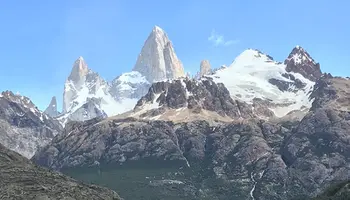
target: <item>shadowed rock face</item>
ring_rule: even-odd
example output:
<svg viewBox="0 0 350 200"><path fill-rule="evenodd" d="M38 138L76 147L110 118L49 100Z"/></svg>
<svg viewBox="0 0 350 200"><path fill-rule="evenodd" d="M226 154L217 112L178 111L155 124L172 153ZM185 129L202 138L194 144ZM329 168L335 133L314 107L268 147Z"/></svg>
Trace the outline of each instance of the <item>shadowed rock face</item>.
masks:
<svg viewBox="0 0 350 200"><path fill-rule="evenodd" d="M92 185L84 184L66 176L34 165L27 159L12 151L0 144L0 199L17 200L28 200L32 199L39 200L60 200L64 199L75 200L79 200L83 199L90 200L121 200L117 193L108 189Z"/></svg>
<svg viewBox="0 0 350 200"><path fill-rule="evenodd" d="M303 197L317 194L325 187L337 180L345 180L350 178L350 166L347 161L350 157L347 153L350 149L348 141L350 125L350 113L341 113L333 110L321 109L315 112L311 112L300 122L285 122L277 124L254 120L213 126L204 121L177 124L161 121L142 121L130 119L80 123L71 124L66 133L54 139L52 144L38 152L33 158L36 163L56 169L109 164L117 166L124 163L152 160L156 163L167 162L192 169L194 175L200 173L202 178L197 180L195 188L205 192L206 196L215 196L220 194L224 200L231 196L239 199L251 199L251 194L257 199L289 199L296 196ZM223 193L205 184L213 178L222 181L220 187L227 188Z"/></svg>

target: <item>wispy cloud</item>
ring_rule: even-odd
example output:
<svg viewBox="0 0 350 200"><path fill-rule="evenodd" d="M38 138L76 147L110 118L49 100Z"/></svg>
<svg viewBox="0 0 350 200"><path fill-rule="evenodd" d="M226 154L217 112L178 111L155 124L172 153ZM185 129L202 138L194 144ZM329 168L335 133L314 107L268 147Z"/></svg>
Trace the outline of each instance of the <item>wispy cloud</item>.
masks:
<svg viewBox="0 0 350 200"><path fill-rule="evenodd" d="M229 46L239 43L239 40L235 39L237 40L225 40L224 36L218 33L214 30L212 30L211 34L208 38L208 41L212 42L214 46Z"/></svg>

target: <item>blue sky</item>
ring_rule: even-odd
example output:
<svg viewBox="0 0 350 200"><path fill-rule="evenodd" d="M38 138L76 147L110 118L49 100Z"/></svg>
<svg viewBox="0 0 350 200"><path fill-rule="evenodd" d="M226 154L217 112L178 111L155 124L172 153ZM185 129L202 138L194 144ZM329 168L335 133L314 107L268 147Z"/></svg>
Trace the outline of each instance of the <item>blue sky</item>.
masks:
<svg viewBox="0 0 350 200"><path fill-rule="evenodd" d="M316 1L294 0L277 1L273 0L260 1L254 0L217 0L213 1L193 0L150 0L146 1L134 0L73 0L47 1L43 0L21 1L0 0L0 90L11 90L29 96L40 109L45 108L54 94L62 104L63 85L70 72L73 63L78 56L83 56L91 68L107 80L111 80L122 73L132 69L145 40L155 24L165 30L172 41L177 54L183 63L186 70L194 73L198 70L200 61L208 58L214 68L224 64L230 64L239 53L248 48L255 48L267 53L279 61L283 61L295 45L300 45L306 49L316 61L320 62L322 70L337 75L350 76L350 17L349 13L350 1L340 0L334 2L323 0Z"/></svg>

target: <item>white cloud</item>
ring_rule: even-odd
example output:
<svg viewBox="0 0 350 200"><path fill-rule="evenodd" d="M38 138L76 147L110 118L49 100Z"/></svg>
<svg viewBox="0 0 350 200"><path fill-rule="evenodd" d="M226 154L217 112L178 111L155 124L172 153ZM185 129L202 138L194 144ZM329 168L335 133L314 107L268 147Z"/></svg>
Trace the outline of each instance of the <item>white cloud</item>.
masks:
<svg viewBox="0 0 350 200"><path fill-rule="evenodd" d="M208 38L208 41L212 42L214 46L228 46L236 44L240 41L238 40L225 40L224 36L219 34L214 30L212 30L211 34Z"/></svg>

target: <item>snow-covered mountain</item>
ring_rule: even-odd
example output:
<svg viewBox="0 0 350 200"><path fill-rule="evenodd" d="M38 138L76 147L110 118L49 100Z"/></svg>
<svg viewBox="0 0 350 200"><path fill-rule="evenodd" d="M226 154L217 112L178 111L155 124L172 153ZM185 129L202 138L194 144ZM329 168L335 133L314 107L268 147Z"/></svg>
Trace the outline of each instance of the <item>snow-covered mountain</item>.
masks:
<svg viewBox="0 0 350 200"><path fill-rule="evenodd" d="M39 110L28 97L22 96L18 94L15 94L10 91L5 91L0 94L0 140L2 144L8 148L17 152L28 158L33 156L37 149L49 143L53 137L61 131L62 127L57 120L54 119Z"/></svg>
<svg viewBox="0 0 350 200"><path fill-rule="evenodd" d="M241 102L247 103L250 107L252 116L259 116L263 118L280 118L297 111L304 113L311 107L312 101L310 97L310 92L315 84L314 80L322 74L319 66L303 48L297 46L292 51L284 63L274 61L272 57L257 50L251 49L245 50L235 59L231 65L222 67L211 71L209 61L202 61L200 67L202 80L198 80L198 84L204 84L200 81L212 79L215 83L222 83L227 89L232 99ZM134 71L122 74L109 83L104 80L89 69L83 59L79 58L74 65L72 72L66 83L65 98L66 111L60 118L82 121L96 117L103 117L116 115L132 110L138 101L142 97L152 90L151 86L160 76L157 74ZM161 29L155 28L148 39L158 36L163 36ZM163 77L166 82L177 80L184 80L180 77L176 78ZM147 80L147 75L150 80L150 74L154 77L158 77L151 81ZM149 56L148 63L152 63L153 56ZM187 85L183 83L185 90L188 90ZM165 68L158 68L156 69L161 71ZM168 99L167 88L165 94ZM141 59L146 61L146 56ZM146 110L137 112L149 112ZM148 109L153 106L146 106ZM200 89L203 91L208 89Z"/></svg>
<svg viewBox="0 0 350 200"><path fill-rule="evenodd" d="M161 80L174 79L185 76L184 70L182 64L176 55L171 42L165 32L160 28L156 26L154 28L146 41L138 58L133 71L121 74L109 83L90 69L84 59L80 56L74 63L71 73L67 79L64 87L63 104L63 110L62 114L58 116L59 120L64 124L69 120L84 121L95 117L108 116L113 116L131 110L140 98L147 93L151 83Z"/></svg>
<svg viewBox="0 0 350 200"><path fill-rule="evenodd" d="M133 90L131 82L130 84L127 78L122 79L121 77L132 77L133 74L139 75L141 82L145 79L137 73L130 73L122 75L110 84L95 72L88 68L88 66L82 57L79 57L74 64L70 75L67 79L64 87L63 104L63 113L57 117L64 125L68 120L83 121L91 119L90 118L111 116L125 112L132 108L138 100L137 95L133 96L131 90ZM126 93L122 93L123 90ZM126 91L129 91L128 95Z"/></svg>
<svg viewBox="0 0 350 200"><path fill-rule="evenodd" d="M312 90L315 83L307 77L302 74L303 70L293 72L288 70L288 65L283 63L274 61L272 57L257 50L249 49L240 54L229 67L222 67L210 73L209 61L202 62L200 68L201 79L179 79L154 83L147 94L143 97L138 102L133 112L126 113L120 117L130 116L145 119L159 119L175 121L187 121L201 118L224 121L239 120L249 118L276 119L287 116L301 118L312 105L313 100L310 96ZM308 59L302 60L296 63L295 69L299 69L308 66L316 71L319 69L318 65L310 66L309 63L312 59L303 49L303 52L293 50L289 57L296 57L301 54L308 55ZM295 47L301 49L301 47Z"/></svg>
<svg viewBox="0 0 350 200"><path fill-rule="evenodd" d="M159 26L155 26L146 41L139 55L136 63L132 71L137 71L144 75L149 82L153 82L162 81L166 79L174 79L185 76L185 72L183 66L181 62L176 55L172 43L169 39L166 33Z"/></svg>
<svg viewBox="0 0 350 200"><path fill-rule="evenodd" d="M303 74L301 68L308 66L315 71L319 70L319 65L312 66L308 65L311 59L313 61L310 56L306 59L302 59L297 62L293 62L296 70L288 70L288 61L287 64L274 61L272 57L257 50L249 49L240 54L229 67L218 70L212 75L207 77L213 78L215 82L224 84L230 92L232 98L240 100L253 105L258 100L263 101L267 104L277 117L282 117L294 110L302 110L311 107L312 101L309 97L315 83L310 77L305 74ZM288 58L297 58L302 52L302 55L308 55L305 51L295 51L295 49L303 49L300 47L295 47Z"/></svg>
<svg viewBox="0 0 350 200"><path fill-rule="evenodd" d="M157 82L177 80L186 77L182 63L176 55L173 46L166 33L160 28L155 26L145 42L132 71L121 74L109 83L88 67L82 56L75 61L71 73L65 83L63 99L63 113L57 116L63 124L70 120L84 121L96 117L112 116L127 112L132 110L140 98L147 94L152 84ZM285 116L293 111L305 111L311 107L312 101L309 96L315 82L322 74L319 64L300 46L296 46L283 63L274 61L272 57L257 50L249 49L243 52L228 66L223 66L217 69L212 69L208 60L203 60L200 65L200 70L195 79L210 79L217 83L223 83L228 90L232 99L250 104L254 114L265 117L275 117L279 118Z"/></svg>

